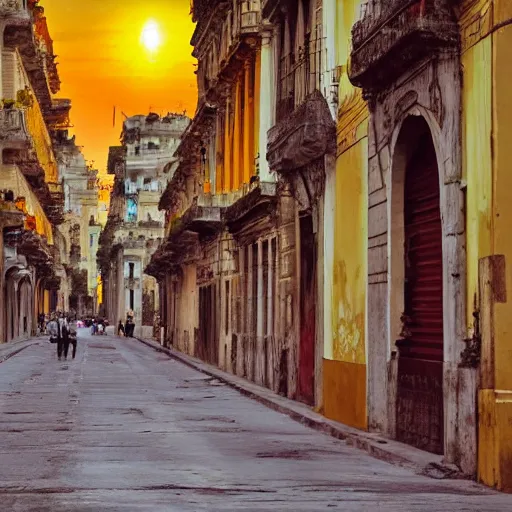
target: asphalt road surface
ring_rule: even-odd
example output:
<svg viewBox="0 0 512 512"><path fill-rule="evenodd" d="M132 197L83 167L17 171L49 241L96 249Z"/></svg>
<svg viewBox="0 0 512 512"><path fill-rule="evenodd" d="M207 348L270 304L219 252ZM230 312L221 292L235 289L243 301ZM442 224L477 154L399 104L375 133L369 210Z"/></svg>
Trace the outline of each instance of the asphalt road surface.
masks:
<svg viewBox="0 0 512 512"><path fill-rule="evenodd" d="M135 341L101 336L91 337L86 330L81 330L76 361L57 362L55 346L46 343L28 348L0 365L0 512L221 511L284 511L309 512L326 510L388 512L444 511L457 512L512 511L512 496L493 492L472 482L457 480L434 480L372 458L363 452L297 423L289 418L239 394L235 390Z"/></svg>

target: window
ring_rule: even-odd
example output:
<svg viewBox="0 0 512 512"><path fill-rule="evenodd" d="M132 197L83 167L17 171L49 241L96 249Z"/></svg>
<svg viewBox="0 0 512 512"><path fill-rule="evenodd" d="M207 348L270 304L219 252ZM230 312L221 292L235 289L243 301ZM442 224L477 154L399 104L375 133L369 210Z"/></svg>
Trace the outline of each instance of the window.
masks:
<svg viewBox="0 0 512 512"><path fill-rule="evenodd" d="M134 264L135 263L131 262L129 264L129 278L132 279L134 278Z"/></svg>
<svg viewBox="0 0 512 512"><path fill-rule="evenodd" d="M136 146L135 149L135 155L140 155L140 146Z"/></svg>
<svg viewBox="0 0 512 512"><path fill-rule="evenodd" d="M92 233L90 236L89 245L91 249L94 245L94 236Z"/></svg>
<svg viewBox="0 0 512 512"><path fill-rule="evenodd" d="M134 290L132 289L130 289L130 297L129 301L130 303L130 310L134 310Z"/></svg>

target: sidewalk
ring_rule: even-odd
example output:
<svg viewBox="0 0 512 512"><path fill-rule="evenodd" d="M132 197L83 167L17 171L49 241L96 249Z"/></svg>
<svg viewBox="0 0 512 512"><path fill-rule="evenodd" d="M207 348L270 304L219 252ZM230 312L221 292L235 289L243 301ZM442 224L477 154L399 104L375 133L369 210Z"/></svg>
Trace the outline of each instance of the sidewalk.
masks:
<svg viewBox="0 0 512 512"><path fill-rule="evenodd" d="M437 479L457 479L465 477L456 466L443 464L442 456L429 453L387 438L381 435L365 432L328 419L317 413L308 406L281 396L268 389L242 378L223 371L196 358L184 354L176 350L163 347L155 341L140 338L136 338L141 342L156 350L167 354L171 357L205 374L220 380L238 391L242 394L256 400L270 408L282 413L303 424L341 440L345 440L347 444L365 451L371 455L386 462L408 468L418 474Z"/></svg>
<svg viewBox="0 0 512 512"><path fill-rule="evenodd" d="M0 364L4 362L15 355L29 347L35 344L45 342L47 338L41 336L22 341L12 342L0 344Z"/></svg>

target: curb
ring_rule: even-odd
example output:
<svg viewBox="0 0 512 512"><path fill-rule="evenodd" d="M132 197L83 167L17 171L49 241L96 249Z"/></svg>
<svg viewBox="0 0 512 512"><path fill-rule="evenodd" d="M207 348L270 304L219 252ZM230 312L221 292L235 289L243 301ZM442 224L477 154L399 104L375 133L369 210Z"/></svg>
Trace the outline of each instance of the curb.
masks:
<svg viewBox="0 0 512 512"><path fill-rule="evenodd" d="M176 360L202 373L215 378L228 385L243 395L255 400L271 409L288 416L295 421L340 440L344 441L349 445L366 452L371 456L389 463L409 469L418 474L436 479L472 479L471 475L464 475L456 466L443 463L442 456L432 454L381 436L356 429L326 418L305 405L276 394L270 390L240 377L227 373L198 359L169 348L163 347L155 341L134 337L138 341L159 352L164 353Z"/></svg>
<svg viewBox="0 0 512 512"><path fill-rule="evenodd" d="M0 364L5 362L11 358L18 354L24 350L34 345L39 344L40 340L33 340L22 347L16 348L13 347L13 351L5 355L4 356L0 355Z"/></svg>

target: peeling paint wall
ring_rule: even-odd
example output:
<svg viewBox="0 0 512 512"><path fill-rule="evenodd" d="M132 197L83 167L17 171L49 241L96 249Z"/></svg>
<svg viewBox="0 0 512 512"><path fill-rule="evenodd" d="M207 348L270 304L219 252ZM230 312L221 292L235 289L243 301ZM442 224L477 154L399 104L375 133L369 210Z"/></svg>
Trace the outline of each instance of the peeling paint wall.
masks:
<svg viewBox="0 0 512 512"><path fill-rule="evenodd" d="M367 109L360 92L349 82L347 70L351 46L350 39L352 26L359 16L360 0L347 2L337 2L335 9L335 45L336 63L340 74L338 89L338 147L335 174L327 174L324 221L324 271L325 331L323 392L324 400L324 413L328 417L355 427L367 429L366 382L366 320L368 212L367 169L368 152L367 133Z"/></svg>
<svg viewBox="0 0 512 512"><path fill-rule="evenodd" d="M464 78L463 97L463 177L467 185L466 199L467 261L467 316L468 328L472 328L472 317L478 293L478 259L492 253L491 241L492 217L491 209L493 192L492 159L492 83L491 79L492 59L492 37L488 37L466 51L462 56Z"/></svg>
<svg viewBox="0 0 512 512"><path fill-rule="evenodd" d="M367 269L367 193L366 178L367 140L363 139L337 159L335 223L334 240L333 297L333 359L360 364L366 364L365 341L365 316Z"/></svg>

